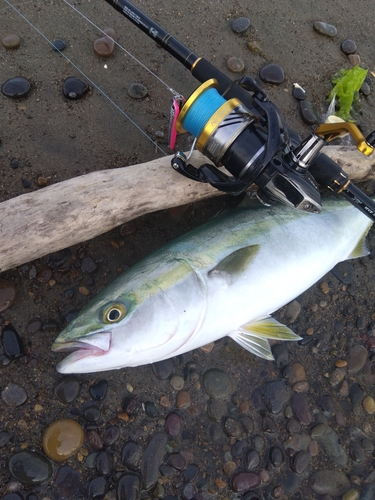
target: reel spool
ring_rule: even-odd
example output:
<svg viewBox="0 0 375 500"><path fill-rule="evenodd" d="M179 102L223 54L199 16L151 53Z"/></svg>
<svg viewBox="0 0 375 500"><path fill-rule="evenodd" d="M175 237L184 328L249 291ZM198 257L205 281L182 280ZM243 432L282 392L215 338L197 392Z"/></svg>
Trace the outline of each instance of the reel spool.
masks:
<svg viewBox="0 0 375 500"><path fill-rule="evenodd" d="M247 172L251 169L251 178L256 177L256 167L260 162L265 151L266 135L263 131L250 126L256 122L256 117L236 98L226 100L217 92L218 82L214 79L210 79L197 88L184 104L178 117L176 124L177 131L181 133L188 132L197 138L196 146L198 150L212 161L217 166L223 165L237 179L247 180Z"/></svg>

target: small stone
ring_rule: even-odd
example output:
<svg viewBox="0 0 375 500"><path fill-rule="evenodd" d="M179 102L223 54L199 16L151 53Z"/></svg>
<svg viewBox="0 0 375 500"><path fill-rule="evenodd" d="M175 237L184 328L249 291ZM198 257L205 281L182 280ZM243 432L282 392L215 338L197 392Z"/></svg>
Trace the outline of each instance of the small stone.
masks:
<svg viewBox="0 0 375 500"><path fill-rule="evenodd" d="M24 97L29 93L31 89L31 85L29 81L25 78L21 77L15 77L6 81L2 86L2 92L5 96L13 98Z"/></svg>
<svg viewBox="0 0 375 500"><path fill-rule="evenodd" d="M114 30L110 29L104 30L106 35L94 41L93 46L94 51L98 56L103 57L109 57L114 53L115 49L115 43L113 39L115 34Z"/></svg>
<svg viewBox="0 0 375 500"><path fill-rule="evenodd" d="M294 83L293 86L292 94L294 98L300 101L300 100L304 100L306 96L306 92L305 91L298 83Z"/></svg>
<svg viewBox="0 0 375 500"><path fill-rule="evenodd" d="M121 457L121 463L127 467L132 470L136 470L138 468L140 460L142 456L142 451L139 445L133 441L129 441L122 446Z"/></svg>
<svg viewBox="0 0 375 500"><path fill-rule="evenodd" d="M154 418L157 416L158 412L156 407L154 403L150 401L146 401L144 404L144 408L147 415Z"/></svg>
<svg viewBox="0 0 375 500"><path fill-rule="evenodd" d="M320 121L314 106L310 102L306 100L302 100L299 104L300 104L300 109L301 115L303 119L307 124L311 125L318 124Z"/></svg>
<svg viewBox="0 0 375 500"><path fill-rule="evenodd" d="M181 434L182 424L181 418L177 413L173 412L167 416L165 424L166 431L168 435L175 437L179 436Z"/></svg>
<svg viewBox="0 0 375 500"><path fill-rule="evenodd" d="M98 421L101 415L101 409L96 406L91 406L84 409L83 415L86 421L90 423L93 423Z"/></svg>
<svg viewBox="0 0 375 500"><path fill-rule="evenodd" d="M361 345L355 345L351 350L347 358L347 368L349 373L355 373L361 370L364 366L366 362L368 357L368 353L366 349Z"/></svg>
<svg viewBox="0 0 375 500"><path fill-rule="evenodd" d="M78 394L80 389L80 385L79 381L76 377L72 376L67 376L60 381L54 388L54 394L61 402L65 404L70 403L76 398Z"/></svg>
<svg viewBox="0 0 375 500"><path fill-rule="evenodd" d="M364 81L360 89L360 92L365 96L369 96L371 93L371 89L369 85L366 81Z"/></svg>
<svg viewBox="0 0 375 500"><path fill-rule="evenodd" d="M115 426L109 426L105 431L103 437L105 446L110 446L116 442L120 437L120 431L119 427Z"/></svg>
<svg viewBox="0 0 375 500"><path fill-rule="evenodd" d="M6 324L2 329L2 333L1 338L4 351L5 354L9 359L13 360L24 355L25 353L23 342L17 331L15 329L11 324Z"/></svg>
<svg viewBox="0 0 375 500"><path fill-rule="evenodd" d="M88 84L84 81L78 78L74 77L69 77L64 81L62 89L64 96L71 100L75 100L80 98L84 96L88 92L89 88Z"/></svg>
<svg viewBox="0 0 375 500"><path fill-rule="evenodd" d="M176 404L177 408L186 408L190 406L191 402L190 397L190 393L187 391L182 391L178 394Z"/></svg>
<svg viewBox="0 0 375 500"><path fill-rule="evenodd" d="M292 385L298 382L302 382L306 380L306 372L304 367L301 363L297 362L295 362L287 368L285 372L288 376L287 378Z"/></svg>
<svg viewBox="0 0 375 500"><path fill-rule="evenodd" d="M337 368L330 374L329 378L329 382L331 386L336 386L341 382L342 382L346 375L346 371L345 368Z"/></svg>
<svg viewBox="0 0 375 500"><path fill-rule="evenodd" d="M203 375L203 385L206 392L212 399L217 400L224 400L229 399L231 393L233 389L233 385L231 380L227 374L222 370L213 368L206 371Z"/></svg>
<svg viewBox="0 0 375 500"><path fill-rule="evenodd" d="M279 66L275 64L268 64L261 69L259 75L262 81L266 82L266 83L278 85L282 83L283 82L285 77L283 69Z"/></svg>
<svg viewBox="0 0 375 500"><path fill-rule="evenodd" d="M301 311L301 307L300 303L296 300L294 300L288 304L285 311L285 316L287 320L291 323L293 323L297 318Z"/></svg>
<svg viewBox="0 0 375 500"><path fill-rule="evenodd" d="M356 43L352 40L348 39L341 43L341 49L346 55L353 54L357 49Z"/></svg>
<svg viewBox="0 0 375 500"><path fill-rule="evenodd" d="M252 470L250 469L255 469L260 465L261 459L259 452L251 449L246 454L246 458L245 462L247 469Z"/></svg>
<svg viewBox="0 0 375 500"><path fill-rule="evenodd" d="M322 495L326 494L334 496L342 495L348 491L350 487L350 483L348 479L342 471L336 470L322 470L313 473L310 478L310 483L311 487L315 493Z"/></svg>
<svg viewBox="0 0 375 500"><path fill-rule="evenodd" d="M230 71L234 73L240 73L244 70L245 66L244 62L240 58L232 56L227 61L227 66Z"/></svg>
<svg viewBox="0 0 375 500"><path fill-rule="evenodd" d="M1 39L1 44L7 49L14 49L19 47L20 43L20 39L17 35L10 33L4 35Z"/></svg>
<svg viewBox="0 0 375 500"><path fill-rule="evenodd" d="M363 399L362 403L365 410L368 414L371 414L375 413L375 402L372 396L367 396Z"/></svg>
<svg viewBox="0 0 375 500"><path fill-rule="evenodd" d="M183 377L175 375L170 380L170 384L173 389L177 390L181 390L184 386L184 381Z"/></svg>
<svg viewBox="0 0 375 500"><path fill-rule="evenodd" d="M66 44L64 40L60 39L56 39L53 43L52 45L52 49L55 51L62 51L66 48Z"/></svg>
<svg viewBox="0 0 375 500"><path fill-rule="evenodd" d="M358 491L354 489L351 489L345 493L342 498L342 500L358 500L360 499L360 495Z"/></svg>
<svg viewBox="0 0 375 500"><path fill-rule="evenodd" d="M39 187L44 187L48 185L48 180L47 178L43 176L39 176L37 179L37 183Z"/></svg>
<svg viewBox="0 0 375 500"><path fill-rule="evenodd" d="M308 391L310 387L308 382L306 381L302 381L304 382L297 382L297 383L293 385L293 390L298 393L306 392Z"/></svg>
<svg viewBox="0 0 375 500"><path fill-rule="evenodd" d="M314 30L320 34L330 37L333 37L337 35L337 31L336 27L327 23L318 21L315 21L313 24Z"/></svg>
<svg viewBox="0 0 375 500"><path fill-rule="evenodd" d="M28 450L24 450L14 454L9 461L9 469L14 478L23 484L30 485L34 485L34 486L48 482L52 475L53 471L50 463L42 454Z"/></svg>
<svg viewBox="0 0 375 500"><path fill-rule="evenodd" d="M108 384L107 380L102 379L95 383L90 386L90 393L93 398L98 401L99 401L103 400L106 396L108 388Z"/></svg>
<svg viewBox="0 0 375 500"><path fill-rule="evenodd" d="M298 452L292 457L291 462L291 466L292 470L298 474L302 474L306 469L310 463L311 459L311 456L309 452L303 450Z"/></svg>
<svg viewBox="0 0 375 500"><path fill-rule="evenodd" d="M319 286L323 294L328 294L330 290L330 288L327 282L322 282Z"/></svg>
<svg viewBox="0 0 375 500"><path fill-rule="evenodd" d="M335 362L335 366L338 368L343 368L347 366L347 361L342 359L340 359Z"/></svg>
<svg viewBox="0 0 375 500"><path fill-rule="evenodd" d="M167 443L167 434L158 432L154 434L146 448L143 454L141 468L141 472L145 489L149 490L156 484L159 477L159 468L163 460L165 453L165 447ZM120 498L126 498L125 496Z"/></svg>
<svg viewBox="0 0 375 500"><path fill-rule="evenodd" d="M31 181L27 179L22 179L21 181L24 188L30 188L32 185Z"/></svg>
<svg viewBox="0 0 375 500"><path fill-rule="evenodd" d="M1 391L1 397L4 402L5 403L10 406L19 406L23 404L27 399L27 394L25 390L21 385L11 382Z"/></svg>
<svg viewBox="0 0 375 500"><path fill-rule="evenodd" d="M88 485L88 494L90 499L98 499L103 498L108 489L108 485L106 479L103 477L99 476L91 480Z"/></svg>
<svg viewBox="0 0 375 500"><path fill-rule="evenodd" d="M260 478L259 474L252 472L246 472L240 471L234 475L231 479L231 489L235 492L243 492L255 487L257 487L260 483Z"/></svg>
<svg viewBox="0 0 375 500"><path fill-rule="evenodd" d="M87 256L83 258L81 262L81 270L86 273L90 274L94 274L97 270L98 269L97 265L93 259L89 256Z"/></svg>
<svg viewBox="0 0 375 500"><path fill-rule="evenodd" d="M274 414L278 414L282 412L286 405L290 395L290 391L284 381L278 380L280 381L275 381L267 382L265 392L265 398L264 396L265 403L269 411Z"/></svg>
<svg viewBox="0 0 375 500"><path fill-rule="evenodd" d="M361 387L358 383L355 383L351 385L349 392L349 396L350 402L354 405L358 403L362 400L363 396L363 391Z"/></svg>
<svg viewBox="0 0 375 500"><path fill-rule="evenodd" d="M139 500L142 487L142 479L138 473L134 472L125 472L120 478L117 484L116 489L117 496L115 497L119 500Z"/></svg>
<svg viewBox="0 0 375 500"><path fill-rule="evenodd" d="M248 49L252 52L259 55L262 54L262 49L260 45L257 41L249 41L247 45Z"/></svg>
<svg viewBox="0 0 375 500"><path fill-rule="evenodd" d="M172 359L168 359L163 361L157 362L152 364L152 369L156 377L160 380L165 380L169 378L172 373L173 369L173 363Z"/></svg>
<svg viewBox="0 0 375 500"><path fill-rule="evenodd" d="M232 476L237 467L236 463L232 461L228 461L224 464L223 469L224 473L229 476Z"/></svg>
<svg viewBox="0 0 375 500"><path fill-rule="evenodd" d="M246 17L240 17L235 20L234 20L232 24L232 28L233 32L238 34L246 32L250 26L250 19Z"/></svg>
<svg viewBox="0 0 375 500"><path fill-rule="evenodd" d="M241 436L242 430L240 425L236 419L232 417L228 417L224 419L223 429L224 427L224 432L230 437L237 437L237 438Z"/></svg>
<svg viewBox="0 0 375 500"><path fill-rule="evenodd" d="M148 92L148 91L147 87L142 84L138 83L132 83L128 88L128 93L132 98L137 99L141 99L147 96Z"/></svg>
<svg viewBox="0 0 375 500"><path fill-rule="evenodd" d="M352 66L359 66L361 63L361 59L359 55L357 54L349 54L348 57L348 59Z"/></svg>
<svg viewBox="0 0 375 500"><path fill-rule="evenodd" d="M62 419L54 422L47 428L43 436L43 449L47 456L53 460L58 461L64 461L78 451L84 441L84 433L82 428L76 421L69 419Z"/></svg>
<svg viewBox="0 0 375 500"><path fill-rule="evenodd" d="M102 449L104 444L102 439L99 433L95 430L88 430L86 434L86 442L89 448L92 450L98 451Z"/></svg>
<svg viewBox="0 0 375 500"><path fill-rule="evenodd" d="M303 425L307 426L311 424L313 420L313 416L310 407L307 397L306 393L294 393L291 399L291 404L293 412L294 417Z"/></svg>
<svg viewBox="0 0 375 500"><path fill-rule="evenodd" d="M168 464L178 471L183 471L186 467L186 461L184 457L183 457L181 453L176 452L174 453L169 454L168 459Z"/></svg>
<svg viewBox="0 0 375 500"><path fill-rule="evenodd" d="M0 313L4 311L12 306L16 298L16 291L14 285L10 282L6 280L2 279L0 279Z"/></svg>

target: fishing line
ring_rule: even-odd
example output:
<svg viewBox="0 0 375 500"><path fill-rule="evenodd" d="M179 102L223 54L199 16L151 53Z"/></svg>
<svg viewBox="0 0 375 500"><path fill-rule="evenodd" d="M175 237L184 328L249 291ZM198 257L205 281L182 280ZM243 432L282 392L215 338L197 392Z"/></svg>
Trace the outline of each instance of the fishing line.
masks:
<svg viewBox="0 0 375 500"><path fill-rule="evenodd" d="M60 53L60 55L80 73L84 78L88 80L90 84L104 96L123 116L145 136L162 154L166 156L168 155L139 125L119 106L104 91L82 70L70 59L61 51L55 47L54 43L43 33L25 16L8 0L3 0L25 21L47 42L51 45L53 49Z"/></svg>
<svg viewBox="0 0 375 500"><path fill-rule="evenodd" d="M66 4L76 12L84 19L99 31L107 37L111 39L117 46L129 56L138 64L141 66L155 78L163 85L176 97L181 97L181 95L156 74L124 47L115 40L109 36L106 32L99 27L91 20L74 6L67 1L68 0L63 0L65 4Z"/></svg>

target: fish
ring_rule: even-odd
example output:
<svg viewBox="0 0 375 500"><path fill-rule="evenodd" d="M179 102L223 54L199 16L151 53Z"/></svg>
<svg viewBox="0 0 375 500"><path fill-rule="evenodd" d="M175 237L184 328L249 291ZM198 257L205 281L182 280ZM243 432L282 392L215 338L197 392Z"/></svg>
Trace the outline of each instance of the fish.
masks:
<svg viewBox="0 0 375 500"><path fill-rule="evenodd" d="M150 364L182 354L228 336L249 352L268 360L273 359L269 340L297 341L301 337L270 315L303 293L341 261L368 255L365 239L372 223L368 217L341 198L326 198L321 214L310 214L280 205L269 207L252 203L223 214L170 242L120 275L97 295L58 336L52 346L54 352L71 352L55 366L60 373L89 373Z"/></svg>

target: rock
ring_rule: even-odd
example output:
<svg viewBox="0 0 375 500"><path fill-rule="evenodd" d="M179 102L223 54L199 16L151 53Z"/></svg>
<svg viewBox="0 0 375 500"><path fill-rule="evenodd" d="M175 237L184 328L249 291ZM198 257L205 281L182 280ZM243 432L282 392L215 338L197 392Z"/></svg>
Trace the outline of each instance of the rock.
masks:
<svg viewBox="0 0 375 500"><path fill-rule="evenodd" d="M341 440L337 433L333 429L328 426L324 424L320 424L312 429L311 436L317 440L320 445L324 448L326 452L337 465L342 466L346 466L348 462L348 456L341 443Z"/></svg>
<svg viewBox="0 0 375 500"><path fill-rule="evenodd" d="M237 438L241 436L242 431L241 427L236 419L232 417L226 417L223 424L224 432L225 432L227 436L232 437L237 437Z"/></svg>
<svg viewBox="0 0 375 500"><path fill-rule="evenodd" d="M352 347L352 348L347 358L347 368L349 373L356 373L361 370L364 366L367 360L368 354L367 350L361 345L356 345Z"/></svg>
<svg viewBox="0 0 375 500"><path fill-rule="evenodd" d="M7 49L14 49L19 47L20 43L20 39L17 35L10 33L6 33L1 39L1 44Z"/></svg>
<svg viewBox="0 0 375 500"><path fill-rule="evenodd" d="M355 275L355 270L353 265L352 265L348 262L344 261L337 264L331 271L334 276L341 282L346 285L348 285L352 283Z"/></svg>
<svg viewBox="0 0 375 500"><path fill-rule="evenodd" d="M64 461L78 451L84 441L84 433L82 428L76 421L69 419L62 419L54 422L47 428L43 436L43 449L47 456L53 460L58 461Z"/></svg>
<svg viewBox="0 0 375 500"><path fill-rule="evenodd" d="M291 404L294 416L301 424L306 426L311 424L313 420L313 416L310 407L309 402L305 393L294 393L291 399Z"/></svg>
<svg viewBox="0 0 375 500"><path fill-rule="evenodd" d="M280 446L272 446L270 450L269 457L271 464L276 468L280 468L284 461L284 454Z"/></svg>
<svg viewBox="0 0 375 500"><path fill-rule="evenodd" d="M363 396L363 391L361 387L358 383L354 383L350 388L349 392L349 396L350 402L354 405L358 403L362 400Z"/></svg>
<svg viewBox="0 0 375 500"><path fill-rule="evenodd" d="M52 475L53 470L51 465L47 458L40 454L26 449L13 455L9 461L9 470L15 479L25 485L39 485L48 482Z"/></svg>
<svg viewBox="0 0 375 500"><path fill-rule="evenodd" d="M154 403L150 401L146 401L143 406L147 415L151 417L155 417L159 414L158 413L157 409Z"/></svg>
<svg viewBox="0 0 375 500"><path fill-rule="evenodd" d="M337 31L336 27L327 23L318 21L315 21L313 24L314 30L318 33L329 37L333 37L337 35Z"/></svg>
<svg viewBox="0 0 375 500"><path fill-rule="evenodd" d="M230 57L227 61L227 66L230 71L234 73L240 73L244 70L245 66L244 62L240 58L236 57L232 56L234 57Z"/></svg>
<svg viewBox="0 0 375 500"><path fill-rule="evenodd" d="M84 96L88 92L89 88L88 84L84 81L78 78L74 77L69 77L64 81L62 89L64 96L71 100L75 100L80 98Z"/></svg>
<svg viewBox="0 0 375 500"><path fill-rule="evenodd" d="M132 98L137 99L141 99L147 96L148 92L148 91L147 87L139 83L134 83L130 85L128 89L128 93Z"/></svg>
<svg viewBox="0 0 375 500"><path fill-rule="evenodd" d="M288 304L285 311L285 316L287 320L291 323L293 323L297 318L301 311L301 307L300 303L296 300L294 300Z"/></svg>
<svg viewBox="0 0 375 500"><path fill-rule="evenodd" d="M302 100L299 102L301 115L303 119L307 124L311 125L318 124L320 121L314 106L309 101L305 100Z"/></svg>
<svg viewBox="0 0 375 500"><path fill-rule="evenodd" d="M230 483L231 489L235 492L243 492L248 490L251 488L257 487L260 483L260 479L259 475L253 472L246 472L240 471L235 474L231 479L231 485Z"/></svg>
<svg viewBox="0 0 375 500"><path fill-rule="evenodd" d="M1 397L4 402L5 403L10 406L19 406L23 404L27 399L27 394L25 390L21 385L11 382L1 391Z"/></svg>
<svg viewBox="0 0 375 500"><path fill-rule="evenodd" d="M267 83L272 84L278 85L282 83L283 82L285 77L283 69L279 66L275 64L268 64L261 69L259 73L261 80Z"/></svg>
<svg viewBox="0 0 375 500"><path fill-rule="evenodd" d="M177 390L181 390L184 386L184 381L183 377L176 375L170 379L170 384L173 389Z"/></svg>
<svg viewBox="0 0 375 500"><path fill-rule="evenodd" d="M53 43L52 45L52 49L55 51L62 51L66 48L66 44L64 40L60 39L56 39Z"/></svg>
<svg viewBox="0 0 375 500"><path fill-rule="evenodd" d="M0 279L0 313L4 311L12 306L16 298L16 291L14 285L10 282L6 280L2 279Z"/></svg>
<svg viewBox="0 0 375 500"><path fill-rule="evenodd" d="M283 411L289 399L290 394L290 390L285 382L280 380L281 381L275 381L267 382L265 390L265 403L269 411L274 414L278 414Z"/></svg>
<svg viewBox="0 0 375 500"><path fill-rule="evenodd" d="M8 324L3 327L2 332L1 338L4 352L9 359L13 360L24 355L25 353L23 342L17 331L15 329L11 324Z"/></svg>
<svg viewBox="0 0 375 500"><path fill-rule="evenodd" d="M294 83L293 86L292 94L294 98L300 101L300 100L304 100L306 96L306 92L305 91L298 83Z"/></svg>
<svg viewBox="0 0 375 500"><path fill-rule="evenodd" d="M245 462L247 469L251 470L252 469L256 469L260 465L261 459L259 452L255 450L251 449L247 451L246 456Z"/></svg>
<svg viewBox="0 0 375 500"><path fill-rule="evenodd" d="M138 468L140 460L142 456L142 451L140 447L136 442L132 441L128 441L123 445L121 453L121 463L127 467L132 470L136 470Z"/></svg>
<svg viewBox="0 0 375 500"><path fill-rule="evenodd" d="M360 65L361 61L361 59L359 55L357 54L349 54L348 57L349 62L354 66Z"/></svg>
<svg viewBox="0 0 375 500"><path fill-rule="evenodd" d="M152 364L152 369L156 377L160 380L167 380L172 373L173 369L173 363L172 359L168 359L163 361L157 362Z"/></svg>
<svg viewBox="0 0 375 500"><path fill-rule="evenodd" d="M370 415L375 413L375 402L373 397L371 396L366 396L363 400L363 402L362 403L365 410Z"/></svg>
<svg viewBox="0 0 375 500"><path fill-rule="evenodd" d="M21 77L15 77L6 81L2 86L2 92L6 97L16 98L23 97L27 96L31 89L31 85L29 81L25 78Z"/></svg>
<svg viewBox="0 0 375 500"><path fill-rule="evenodd" d="M86 442L88 446L91 450L100 451L103 447L103 441L99 433L95 430L90 430L86 432Z"/></svg>
<svg viewBox="0 0 375 500"><path fill-rule="evenodd" d="M188 391L184 390L182 392L181 390L177 396L176 404L177 408L186 408L190 406L191 402L190 394Z"/></svg>
<svg viewBox="0 0 375 500"><path fill-rule="evenodd" d="M208 396L215 400L225 400L229 399L231 394L233 390L233 385L231 380L229 376L222 370L213 368L206 371L203 375L203 386Z"/></svg>
<svg viewBox="0 0 375 500"><path fill-rule="evenodd" d="M260 44L256 41L249 41L247 45L248 49L252 52L256 54L261 55L262 53L262 49Z"/></svg>
<svg viewBox="0 0 375 500"><path fill-rule="evenodd" d="M238 34L246 32L250 26L250 19L246 17L240 17L236 19L235 19L232 24L232 28L233 32Z"/></svg>
<svg viewBox="0 0 375 500"><path fill-rule="evenodd" d="M291 462L291 466L292 470L298 474L302 474L306 469L310 463L311 461L311 456L309 452L307 451L299 451L292 457Z"/></svg>
<svg viewBox="0 0 375 500"><path fill-rule="evenodd" d="M322 395L317 397L316 403L326 417L330 417L334 414L335 410L335 406L334 402L332 398L329 394L325 394L327 395Z"/></svg>
<svg viewBox="0 0 375 500"><path fill-rule="evenodd" d="M170 453L167 461L170 466L179 471L185 470L186 466L186 462L185 458L181 455L181 453L176 452L174 453Z"/></svg>
<svg viewBox="0 0 375 500"><path fill-rule="evenodd" d="M107 380L102 379L95 383L90 386L90 393L93 398L98 401L99 401L103 400L106 396L108 388L108 384Z"/></svg>
<svg viewBox="0 0 375 500"><path fill-rule="evenodd" d="M108 486L107 482L105 478L100 476L91 480L88 485L88 490L89 498L96 499L103 498L105 494L106 494L108 490Z"/></svg>
<svg viewBox="0 0 375 500"><path fill-rule="evenodd" d="M356 43L352 40L348 39L341 43L341 50L347 55L355 53L357 49Z"/></svg>
<svg viewBox="0 0 375 500"><path fill-rule="evenodd" d="M297 362L294 362L283 371L284 378L287 378L290 384L293 385L298 382L302 382L306 381L306 372L304 367L301 363Z"/></svg>
<svg viewBox="0 0 375 500"><path fill-rule="evenodd" d="M98 421L101 415L101 409L96 406L91 406L84 409L83 415L86 421L90 423L93 423Z"/></svg>
<svg viewBox="0 0 375 500"><path fill-rule="evenodd" d="M114 54L115 48L115 43L113 39L115 34L113 29L110 28L103 31L107 34L94 41L93 46L94 51L98 56L103 57L108 57Z"/></svg>
<svg viewBox="0 0 375 500"><path fill-rule="evenodd" d="M117 484L116 490L117 496L117 500L138 500L142 489L142 479L138 473L132 472L125 472L120 478Z"/></svg>
<svg viewBox="0 0 375 500"><path fill-rule="evenodd" d="M159 477L159 468L163 460L165 452L165 448L167 441L167 434L163 433L155 433L151 439L144 452L142 459L141 472L145 489L150 490L156 483Z"/></svg>
<svg viewBox="0 0 375 500"><path fill-rule="evenodd" d="M350 483L349 481L343 472L336 470L322 470L312 474L310 478L310 485L314 492L322 495L326 494L334 496L342 495L348 491L350 487Z"/></svg>
<svg viewBox="0 0 375 500"><path fill-rule="evenodd" d="M89 256L86 256L82 259L81 264L81 270L86 273L90 274L94 274L97 270L98 269L97 265L93 259Z"/></svg>
<svg viewBox="0 0 375 500"><path fill-rule="evenodd" d="M165 426L167 434L171 436L176 437L180 435L181 433L182 426L182 422L180 417L177 413L173 412L167 416Z"/></svg>
<svg viewBox="0 0 375 500"><path fill-rule="evenodd" d="M73 376L67 376L57 383L53 390L54 394L61 402L65 404L70 403L78 396L80 388L80 384L78 379Z"/></svg>

